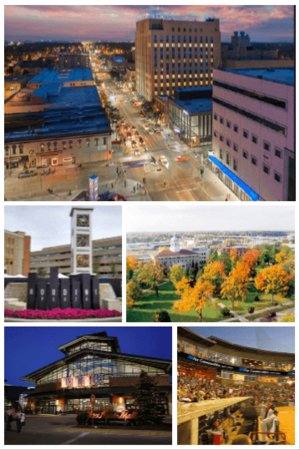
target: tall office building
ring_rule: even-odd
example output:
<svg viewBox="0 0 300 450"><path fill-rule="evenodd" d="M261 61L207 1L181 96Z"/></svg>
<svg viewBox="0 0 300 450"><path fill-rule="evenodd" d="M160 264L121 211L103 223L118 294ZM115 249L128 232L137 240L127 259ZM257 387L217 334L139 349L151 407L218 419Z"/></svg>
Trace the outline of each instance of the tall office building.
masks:
<svg viewBox="0 0 300 450"><path fill-rule="evenodd" d="M295 200L295 161L294 138L294 69L272 69L238 69L216 70L214 74L213 99L213 146L214 156L209 157L219 169L219 178L242 200L291 201Z"/></svg>
<svg viewBox="0 0 300 450"><path fill-rule="evenodd" d="M135 45L136 91L150 102L155 96L164 95L172 95L177 87L211 86L213 82L213 69L218 67L221 62L221 37L219 19L208 19L204 22L190 21L178 21L158 19L147 19L136 23Z"/></svg>
<svg viewBox="0 0 300 450"><path fill-rule="evenodd" d="M67 69L84 68L88 68L89 66L89 54L87 53L61 53L59 56L59 69Z"/></svg>
<svg viewBox="0 0 300 450"><path fill-rule="evenodd" d="M26 235L26 233L18 231L14 232L9 231L5 230L4 239L4 262L5 270L8 275L22 275L27 276L29 272L30 248L31 241L31 237Z"/></svg>

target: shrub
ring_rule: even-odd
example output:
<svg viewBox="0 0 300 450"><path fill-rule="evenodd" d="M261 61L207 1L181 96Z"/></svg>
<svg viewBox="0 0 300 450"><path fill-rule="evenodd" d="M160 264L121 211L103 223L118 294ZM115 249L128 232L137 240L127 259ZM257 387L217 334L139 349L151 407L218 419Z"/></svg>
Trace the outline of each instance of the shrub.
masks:
<svg viewBox="0 0 300 450"><path fill-rule="evenodd" d="M85 310L69 308L63 310L59 308L55 308L55 309L47 311L39 310L31 310L29 309L21 311L13 311L5 308L5 317L13 318L30 319L77 319L94 318L115 317L123 315L115 310L97 309L99 310Z"/></svg>
<svg viewBox="0 0 300 450"><path fill-rule="evenodd" d="M226 316L226 317L231 315L230 310L226 307L222 309L222 315L225 316Z"/></svg>
<svg viewBox="0 0 300 450"><path fill-rule="evenodd" d="M88 419L89 413L85 411L86 412L82 412L77 415L76 419L79 425L83 425L86 424Z"/></svg>
<svg viewBox="0 0 300 450"><path fill-rule="evenodd" d="M261 301L260 300L258 296L257 294L254 299L255 302Z"/></svg>

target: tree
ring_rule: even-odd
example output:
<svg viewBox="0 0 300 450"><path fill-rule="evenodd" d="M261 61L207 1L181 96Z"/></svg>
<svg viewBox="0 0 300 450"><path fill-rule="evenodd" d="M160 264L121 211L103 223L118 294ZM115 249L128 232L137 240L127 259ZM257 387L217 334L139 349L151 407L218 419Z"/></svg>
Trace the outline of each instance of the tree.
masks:
<svg viewBox="0 0 300 450"><path fill-rule="evenodd" d="M176 294L180 296L180 300L175 302L172 309L177 311L181 313L188 312L193 308L197 311L202 322L202 308L206 306L209 301L214 301L209 298L213 295L214 286L208 281L203 281L200 277L197 281L194 287L191 287L188 278L183 277L181 281L177 283L176 288Z"/></svg>
<svg viewBox="0 0 300 450"><path fill-rule="evenodd" d="M44 268L40 267L39 269L38 267L38 271L37 274L38 272L38 277L39 277L43 278L47 276L47 272Z"/></svg>
<svg viewBox="0 0 300 450"><path fill-rule="evenodd" d="M295 322L295 314L290 313L286 312L286 313L282 315L281 319L277 320L280 322Z"/></svg>
<svg viewBox="0 0 300 450"><path fill-rule="evenodd" d="M162 421L165 414L164 403L164 397L160 392L153 378L148 375L147 373L142 370L137 384L135 390L132 394L134 401L133 406L135 407L138 414L137 417L137 423L143 425L150 425L148 424L160 425Z"/></svg>
<svg viewBox="0 0 300 450"><path fill-rule="evenodd" d="M170 250L170 248L165 246L161 246L163 247L159 247L159 252L165 251L166 250Z"/></svg>
<svg viewBox="0 0 300 450"><path fill-rule="evenodd" d="M170 272L169 276L174 286L185 276L185 269L180 266L181 265L175 265L177 266L170 267Z"/></svg>
<svg viewBox="0 0 300 450"><path fill-rule="evenodd" d="M138 264L137 258L131 257L130 256L126 258L126 271L128 274L129 270L135 270L137 268Z"/></svg>
<svg viewBox="0 0 300 450"><path fill-rule="evenodd" d="M282 264L286 258L286 255L284 253L280 252L278 253L277 253L275 257L275 261L279 264Z"/></svg>
<svg viewBox="0 0 300 450"><path fill-rule="evenodd" d="M262 269L259 273L255 279L255 285L256 289L263 291L267 294L267 293L271 292L272 298L272 305L273 303L274 293L280 297L283 297L288 294L290 278L289 274L284 271L280 264L277 264L270 267Z"/></svg>
<svg viewBox="0 0 300 450"><path fill-rule="evenodd" d="M204 281L207 281L211 283L214 287L214 295L218 295L219 294L221 290L221 286L224 281L226 277L224 272L225 268L225 264L219 261L214 261L206 266L204 268L202 277Z"/></svg>
<svg viewBox="0 0 300 450"><path fill-rule="evenodd" d="M208 264L212 262L217 261L218 257L218 253L217 250L214 250L211 255L208 261Z"/></svg>
<svg viewBox="0 0 300 450"><path fill-rule="evenodd" d="M230 254L229 254L231 262L232 267L236 267L235 266L237 262L240 258L240 256L236 248L234 248L230 250Z"/></svg>
<svg viewBox="0 0 300 450"><path fill-rule="evenodd" d="M225 266L224 273L227 275L229 275L230 270L231 272L232 266L231 261L229 256L226 252L222 252L218 257L218 261L222 262Z"/></svg>
<svg viewBox="0 0 300 450"><path fill-rule="evenodd" d="M246 264L248 264L250 271L250 277L253 278L256 276L256 270L255 270L258 264L259 260L260 251L258 250L253 250L252 252L248 252L243 255L242 262Z"/></svg>
<svg viewBox="0 0 300 450"><path fill-rule="evenodd" d="M138 278L139 282L150 287L150 288L154 289L155 285L163 281L164 278L163 269L159 260L152 260L154 261L150 261L143 266L140 271L138 275Z"/></svg>
<svg viewBox="0 0 300 450"><path fill-rule="evenodd" d="M140 300L142 297L142 291L138 284L132 280L130 281L129 281L126 287L126 302L127 306L133 306L135 302L136 301Z"/></svg>
<svg viewBox="0 0 300 450"><path fill-rule="evenodd" d="M235 301L245 301L246 297L246 293L248 292L249 277L250 273L250 269L248 265L242 262L238 262L235 268L230 272L229 276L223 284L221 290L222 298L230 301L232 305L232 309L234 309L234 305Z"/></svg>

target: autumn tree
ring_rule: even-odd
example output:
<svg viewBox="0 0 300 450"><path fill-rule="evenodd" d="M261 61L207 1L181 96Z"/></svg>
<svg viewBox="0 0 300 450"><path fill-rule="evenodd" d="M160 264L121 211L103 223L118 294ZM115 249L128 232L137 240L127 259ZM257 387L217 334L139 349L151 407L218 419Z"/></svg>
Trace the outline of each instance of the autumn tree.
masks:
<svg viewBox="0 0 300 450"><path fill-rule="evenodd" d="M259 258L260 252L259 250L254 250L251 252L247 252L243 255L242 262L248 264L250 271L250 277L253 278L256 276L256 270L255 270L259 262Z"/></svg>
<svg viewBox="0 0 300 450"><path fill-rule="evenodd" d="M159 247L159 252L166 251L166 250L170 250L170 248L165 246L161 246L163 247Z"/></svg>
<svg viewBox="0 0 300 450"><path fill-rule="evenodd" d="M135 302L136 301L140 300L142 297L142 291L138 284L132 280L126 285L126 305L129 306L133 306Z"/></svg>
<svg viewBox="0 0 300 450"><path fill-rule="evenodd" d="M217 261L218 258L218 254L217 250L214 250L211 255L208 261L208 263L215 262L213 261Z"/></svg>
<svg viewBox="0 0 300 450"><path fill-rule="evenodd" d="M136 258L130 256L126 258L126 271L128 274L129 270L135 270L138 266L138 262Z"/></svg>
<svg viewBox="0 0 300 450"><path fill-rule="evenodd" d="M228 253L224 252L222 252L218 257L218 261L222 262L225 266L225 267L224 271L225 275L229 275L230 271L231 271L232 267L231 261Z"/></svg>
<svg viewBox="0 0 300 450"><path fill-rule="evenodd" d="M295 322L295 314L287 312L282 315L282 317L277 321L282 322Z"/></svg>
<svg viewBox="0 0 300 450"><path fill-rule="evenodd" d="M211 283L214 288L214 292L213 290L214 295L218 295L219 294L221 290L221 286L224 281L226 277L224 272L225 268L225 264L219 261L215 261L205 266L203 272L203 276L202 274L203 281L207 281Z"/></svg>
<svg viewBox="0 0 300 450"><path fill-rule="evenodd" d="M236 267L235 266L237 262L240 258L240 256L236 248L232 248L234 249L231 249L229 255L231 262L232 267Z"/></svg>
<svg viewBox="0 0 300 450"><path fill-rule="evenodd" d="M255 285L256 289L263 291L267 294L270 292L272 296L272 303L273 305L274 294L278 295L279 297L283 297L288 294L290 278L289 274L285 272L280 264L277 264L270 267L265 268L261 270L255 279Z"/></svg>
<svg viewBox="0 0 300 450"><path fill-rule="evenodd" d="M175 286L185 275L185 269L180 266L181 265L175 265L177 266L170 267L170 272L169 276L174 285Z"/></svg>
<svg viewBox="0 0 300 450"><path fill-rule="evenodd" d="M188 312L193 308L196 310L199 315L199 320L203 321L202 320L202 308L206 306L209 303L213 301L211 298L213 294L214 286L208 281L203 281L200 277L197 281L194 287L191 286L187 278L183 277L181 281L176 284L176 294L180 296L180 300L175 302L172 309L178 311L179 313Z"/></svg>
<svg viewBox="0 0 300 450"><path fill-rule="evenodd" d="M163 269L159 260L152 260L148 262L141 268L141 269L138 275L138 279L140 283L148 286L153 289L154 289L155 285L160 283L162 282L164 278Z"/></svg>
<svg viewBox="0 0 300 450"><path fill-rule="evenodd" d="M275 257L275 261L279 264L281 264L285 261L286 257L286 255L284 253L280 252L278 253L277 253Z"/></svg>
<svg viewBox="0 0 300 450"><path fill-rule="evenodd" d="M236 266L230 273L228 277L223 284L221 290L222 298L230 301L232 305L232 309L234 309L234 305L235 301L245 301L248 290L250 271L249 265L243 262L238 262Z"/></svg>

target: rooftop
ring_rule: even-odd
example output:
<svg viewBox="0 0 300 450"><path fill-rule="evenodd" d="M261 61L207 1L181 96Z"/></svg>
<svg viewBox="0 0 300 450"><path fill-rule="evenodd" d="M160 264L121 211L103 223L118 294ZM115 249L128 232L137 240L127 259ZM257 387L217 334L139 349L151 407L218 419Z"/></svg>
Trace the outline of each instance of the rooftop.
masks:
<svg viewBox="0 0 300 450"><path fill-rule="evenodd" d="M188 256L197 255L197 253L189 250L182 249L178 252L173 252L169 250L164 250L159 253L154 257L156 258L165 257L184 256Z"/></svg>
<svg viewBox="0 0 300 450"><path fill-rule="evenodd" d="M294 86L295 71L294 68L270 68L266 69L263 68L259 69L225 69L226 72L230 72L235 74L247 76L255 78L258 78L278 83L285 84L292 86Z"/></svg>
<svg viewBox="0 0 300 450"><path fill-rule="evenodd" d="M92 71L88 68L64 69L62 70L49 68L43 71L34 77L31 81L31 83L50 83L65 82L86 81L93 81Z"/></svg>
<svg viewBox="0 0 300 450"><path fill-rule="evenodd" d="M43 104L62 104L66 106L69 105L87 105L96 104L101 105L98 92L96 86L65 87L62 86L61 83L53 83L49 84L44 84L37 89L31 96L39 96L44 97Z"/></svg>
<svg viewBox="0 0 300 450"><path fill-rule="evenodd" d="M185 100L172 99L172 101L185 110L190 114L200 113L201 112L212 111L212 99L210 98L201 98L203 99Z"/></svg>

